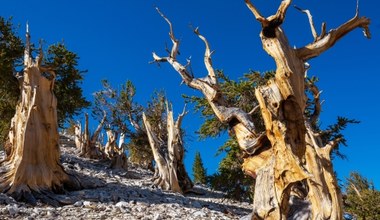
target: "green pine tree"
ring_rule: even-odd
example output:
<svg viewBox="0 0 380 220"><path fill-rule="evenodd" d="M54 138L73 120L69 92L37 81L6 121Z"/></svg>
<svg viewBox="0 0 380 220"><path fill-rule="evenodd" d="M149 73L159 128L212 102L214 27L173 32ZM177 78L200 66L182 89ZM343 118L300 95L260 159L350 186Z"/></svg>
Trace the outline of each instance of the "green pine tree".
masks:
<svg viewBox="0 0 380 220"><path fill-rule="evenodd" d="M346 195L344 201L344 207L345 211L355 216L359 220L371 220L380 219L380 191L376 190L372 182L367 179L356 172L351 172L350 176L347 180L345 188L346 188Z"/></svg>
<svg viewBox="0 0 380 220"><path fill-rule="evenodd" d="M195 155L194 163L193 164L193 169L194 183L197 183L206 184L206 170L204 167L201 157L200 153L197 151Z"/></svg>

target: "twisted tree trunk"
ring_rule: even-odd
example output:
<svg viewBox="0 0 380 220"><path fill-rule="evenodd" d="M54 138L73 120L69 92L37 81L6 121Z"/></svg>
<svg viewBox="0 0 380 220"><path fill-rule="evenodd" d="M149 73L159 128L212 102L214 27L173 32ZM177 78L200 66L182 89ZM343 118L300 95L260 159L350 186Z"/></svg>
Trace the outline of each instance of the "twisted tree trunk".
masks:
<svg viewBox="0 0 380 220"><path fill-rule="evenodd" d="M318 37L309 10L300 10L308 15L314 39L313 42L299 49L295 49L290 46L284 32L281 27L291 0L282 0L276 14L266 18L262 16L249 0L245 0L248 7L262 26L260 36L264 49L275 61L277 67L275 77L264 86L257 88L255 93L265 125L266 132L258 134L249 113L235 107L229 107L218 87L218 83L211 62L211 51L207 40L199 33L198 28L194 31L206 45L204 61L209 74L203 78L196 78L186 70L186 66L179 63L176 57L178 53L179 41L175 38L171 22L158 10L170 27L170 36L173 46L168 57L161 57L153 53L154 62L168 62L180 75L186 85L202 92L219 120L228 123L231 129L235 132L240 148L249 154L243 165L243 170L248 174L256 178L255 194L253 205L252 219L343 219L341 197L333 170L330 155L333 148L340 142L339 138L325 144L319 135L313 128L319 116L320 111L319 92L315 86L305 83L305 74L309 66L304 63L310 59L317 56L331 47L342 37L354 29L362 27L367 38L370 36L368 26L370 22L368 18L356 16L344 24L326 34L325 25L322 25L322 32ZM310 89L314 97L314 111L311 117L306 117L305 112L307 98L305 94L306 87Z"/></svg>
<svg viewBox="0 0 380 220"><path fill-rule="evenodd" d="M30 52L30 37L27 27L26 43L23 75L19 77L21 93L21 99L16 108L16 112L11 122L11 129L9 133L9 142L10 152L5 159L1 162L0 177L0 192L9 194L16 199L36 204L36 199L40 199L44 202L54 205L59 205L62 200L50 192L62 193L66 189L77 189L81 188L80 182L72 175L65 172L59 160L60 156L57 117L57 100L53 91L54 86L55 74L51 69L41 66L42 56L42 48L38 57L33 62Z"/></svg>
<svg viewBox="0 0 380 220"><path fill-rule="evenodd" d="M183 163L184 155L184 148L182 140L181 127L182 118L185 116L185 109L178 117L176 121L174 121L173 112L167 104L167 144L160 140L154 132L144 113L143 116L143 120L156 164L156 172L153 178L154 185L158 186L165 190L170 190L174 192L184 193L191 189L193 185L186 171Z"/></svg>

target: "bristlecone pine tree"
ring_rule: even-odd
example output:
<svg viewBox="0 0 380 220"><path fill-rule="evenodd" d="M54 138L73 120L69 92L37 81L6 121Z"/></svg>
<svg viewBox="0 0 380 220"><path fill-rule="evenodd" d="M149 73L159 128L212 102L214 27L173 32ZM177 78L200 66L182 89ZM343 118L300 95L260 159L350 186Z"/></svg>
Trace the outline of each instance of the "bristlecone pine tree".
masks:
<svg viewBox="0 0 380 220"><path fill-rule="evenodd" d="M111 87L107 80L102 81L103 89L94 93L95 101L94 100L93 114L99 118L106 112L107 136L108 140L104 149L106 156L112 160L111 166L115 168L118 167L123 168L127 168L127 158L125 154L125 150L128 149L129 162L136 164L144 168L148 168L152 164L153 158L149 144L145 132L140 125L142 124L142 111L143 107L133 101L135 93L135 88L131 81L128 80L124 85L122 85L120 90L117 90ZM129 139L130 143L124 143L126 138ZM119 141L117 146L116 144L116 140L119 135ZM129 147L132 145L136 147L132 149ZM150 151L147 154L146 150Z"/></svg>
<svg viewBox="0 0 380 220"><path fill-rule="evenodd" d="M243 170L247 173L256 178L253 206L252 219L342 219L342 199L332 167L331 153L341 141L341 137L331 140L322 137L325 132L316 129L321 107L319 100L320 93L316 87L305 81L305 74L308 68L305 64L309 59L316 57L333 46L337 41L356 28L363 28L366 37L370 38L369 27L370 20L365 17L359 17L358 10L354 17L339 27L327 33L324 24L320 36L316 33L310 12L306 10L301 10L308 15L314 41L303 47L295 49L290 45L284 32L281 27L291 0L283 0L275 14L264 18L249 0L245 0L246 4L262 27L260 36L264 49L275 61L277 67L275 75L266 85L260 86L255 89L255 95L259 103L259 107L247 112L240 108L226 105L223 93L219 90L217 77L211 63L211 52L209 44L205 37L201 35L198 29L194 30L195 34L206 44L204 59L208 75L202 78L196 78L177 59L179 47L179 42L175 37L170 20L159 11L170 27L169 35L173 44L169 56L161 57L153 53L154 62L168 62L179 74L186 85L202 92L218 119L222 122L227 123L234 133L241 149L248 154L243 164ZM259 134L250 114L259 108L265 125L265 132ZM311 114L307 114L307 97L304 89L308 89L313 93L314 110Z"/></svg>
<svg viewBox="0 0 380 220"><path fill-rule="evenodd" d="M204 167L201 157L200 152L197 151L195 155L195 157L192 169L193 169L194 183L197 183L206 184L206 176L207 178L206 170Z"/></svg>
<svg viewBox="0 0 380 220"><path fill-rule="evenodd" d="M183 117L186 114L185 109L178 117L176 121L174 121L173 113L172 109L166 101L166 120L161 119L161 121L166 121L167 133L164 134L155 132L159 129L152 127L148 119L143 112L143 121L156 164L156 171L153 178L154 185L158 186L165 190L169 190L183 194L190 190L194 186L186 171L183 163L184 157L184 147L182 137L181 125Z"/></svg>
<svg viewBox="0 0 380 220"><path fill-rule="evenodd" d="M350 176L347 180L345 187L346 191L346 194L344 202L345 207L345 211L353 215L359 220L371 220L380 219L380 191L376 190L372 182L369 181L358 173L356 172L351 172Z"/></svg>
<svg viewBox="0 0 380 220"><path fill-rule="evenodd" d="M11 122L11 128L9 132L9 138L8 153L6 158L0 162L0 192L8 194L18 200L23 200L30 203L35 204L37 199L53 205L58 205L61 201L59 197L52 194L52 192L62 193L65 189L78 189L82 186L76 177L65 172L60 162L59 139L57 117L57 100L53 91L54 87L55 73L49 68L41 66L43 58L42 48L34 61L31 56L30 38L27 26L26 43L24 55L24 68L23 73L17 75L21 92L21 98L16 108L16 112Z"/></svg>

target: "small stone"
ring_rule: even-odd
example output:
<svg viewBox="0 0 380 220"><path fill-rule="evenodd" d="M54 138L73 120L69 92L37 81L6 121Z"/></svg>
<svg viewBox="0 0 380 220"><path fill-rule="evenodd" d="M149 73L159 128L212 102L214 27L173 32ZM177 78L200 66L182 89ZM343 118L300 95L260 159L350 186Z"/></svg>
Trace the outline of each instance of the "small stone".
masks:
<svg viewBox="0 0 380 220"><path fill-rule="evenodd" d="M153 220L162 220L162 219L159 213L158 213L154 215Z"/></svg>
<svg viewBox="0 0 380 220"><path fill-rule="evenodd" d="M81 207L83 205L83 201L78 201L74 203L73 206L77 207Z"/></svg>
<svg viewBox="0 0 380 220"><path fill-rule="evenodd" d="M56 216L55 212L51 210L48 210L46 215L48 216L46 217L52 217Z"/></svg>
<svg viewBox="0 0 380 220"><path fill-rule="evenodd" d="M115 206L121 208L127 207L129 204L130 203L123 201L118 202Z"/></svg>
<svg viewBox="0 0 380 220"><path fill-rule="evenodd" d="M190 205L195 208L202 208L202 205L197 201L192 201L194 202L190 202Z"/></svg>
<svg viewBox="0 0 380 220"><path fill-rule="evenodd" d="M202 218L203 216L203 218L207 216L207 214L201 210L197 211L193 213L192 212L192 217L197 218L195 219L199 218Z"/></svg>
<svg viewBox="0 0 380 220"><path fill-rule="evenodd" d="M16 215L19 211L17 207L17 205L7 205L7 207L8 211L11 216Z"/></svg>
<svg viewBox="0 0 380 220"><path fill-rule="evenodd" d="M84 207L89 207L93 204L89 201L84 201L83 204Z"/></svg>

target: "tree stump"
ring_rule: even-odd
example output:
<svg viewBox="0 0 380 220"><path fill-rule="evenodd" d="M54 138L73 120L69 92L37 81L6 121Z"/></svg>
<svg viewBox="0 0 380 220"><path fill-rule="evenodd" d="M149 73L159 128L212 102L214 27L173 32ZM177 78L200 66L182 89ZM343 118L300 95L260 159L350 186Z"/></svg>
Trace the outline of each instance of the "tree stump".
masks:
<svg viewBox="0 0 380 220"><path fill-rule="evenodd" d="M55 74L51 69L41 66L43 55L41 47L39 55L34 61L31 56L30 45L30 35L27 27L23 75L19 77L21 94L21 98L16 108L16 112L11 122L11 128L9 134L9 153L5 159L1 162L0 177L0 192L10 195L17 200L25 201L32 204L36 204L36 199L41 199L42 201L55 206L59 205L61 201L51 192L58 193L63 193L67 189L80 189L81 185L79 181L76 177L65 172L60 162L59 137L57 119L57 100L53 92L54 86Z"/></svg>

